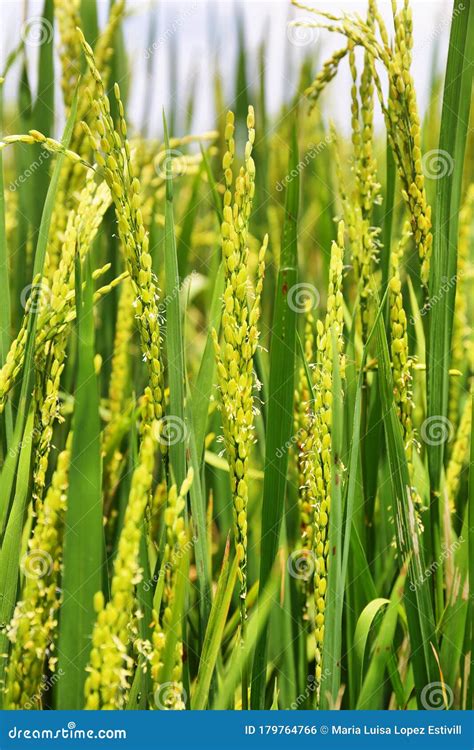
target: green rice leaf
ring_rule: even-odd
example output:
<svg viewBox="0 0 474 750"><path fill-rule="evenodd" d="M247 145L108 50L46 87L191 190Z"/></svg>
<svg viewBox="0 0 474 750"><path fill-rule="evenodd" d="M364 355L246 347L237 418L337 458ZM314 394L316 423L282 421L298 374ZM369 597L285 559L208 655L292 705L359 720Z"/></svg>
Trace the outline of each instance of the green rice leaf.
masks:
<svg viewBox="0 0 474 750"><path fill-rule="evenodd" d="M170 441L169 450L171 467L173 474L173 479L180 487L185 478L186 472L186 431L184 407L185 399L185 384L182 321L182 314L179 293L180 284L173 213L173 192L170 156L166 162L166 189L164 246L165 250L166 306L167 317L166 324L166 346L170 395L168 419L175 420L182 435L182 439L175 441ZM163 121L166 149L170 153L168 132L165 115L163 112Z"/></svg>
<svg viewBox="0 0 474 750"><path fill-rule="evenodd" d="M231 659L223 681L219 688L217 697L213 709L218 710L225 710L232 701L233 694L238 684L245 666L249 661L252 653L265 628L272 607L274 603L280 580L276 575L273 580L269 580L267 589L260 593L259 600L259 605L256 611L249 619L247 627L245 642L242 647L233 649Z"/></svg>
<svg viewBox="0 0 474 750"><path fill-rule="evenodd" d="M81 25L85 38L92 47L96 42L99 34L98 17L97 5L96 0L80 0L80 9Z"/></svg>
<svg viewBox="0 0 474 750"><path fill-rule="evenodd" d="M446 569L452 566L452 572L448 606L445 609L439 626L442 636L440 659L441 669L445 683L452 689L455 687L460 667L464 657L464 645L467 625L469 629L468 615L469 603L468 579L469 529L468 512L466 512L461 532L457 539L452 539L450 543L446 545Z"/></svg>
<svg viewBox="0 0 474 750"><path fill-rule="evenodd" d="M429 287L430 298L437 301L430 305L427 353L427 419L445 424L448 416L449 376L454 305L456 293L457 266L458 219L460 204L465 150L471 100L472 78L472 61L474 54L474 8L470 2L464 13L453 12L444 88L439 145L439 157L449 165L437 179L433 234L433 246ZM440 509L439 493L446 441L436 440L427 445L431 495L430 502L431 539L433 557L437 559L441 553ZM436 610L439 616L443 608L443 590L442 571L439 567L435 574Z"/></svg>
<svg viewBox="0 0 474 750"><path fill-rule="evenodd" d="M192 189L190 193L188 201L185 207L181 224L181 231L177 243L177 255L179 270L179 276L181 280L188 274L188 261L191 248L191 240L199 204L199 194L202 179L201 172L202 167L195 176L193 182Z"/></svg>
<svg viewBox="0 0 474 750"><path fill-rule="evenodd" d="M281 449L291 444L290 439L293 432L293 407L295 372L297 313L293 305L288 304L289 293L297 283L297 223L299 192L298 152L295 126L293 130L288 170L291 175L293 169L298 176L288 182L287 189L283 238L276 292L270 353L270 378L268 396L268 414L265 458L260 559L260 592L264 591L268 583L276 555L283 516L288 462L288 450ZM252 677L251 709L264 708L267 638L266 626L264 627L255 652Z"/></svg>
<svg viewBox="0 0 474 750"><path fill-rule="evenodd" d="M9 643L6 629L12 617L14 611L18 589L20 566L19 551L21 547L21 542L24 519L29 497L29 477L33 439L34 419L34 408L31 406L25 427L24 438L20 445L20 453L17 479L14 498L0 553L0 579L2 583L2 593L0 600L0 706L3 702L4 693L2 688L5 684L5 676Z"/></svg>
<svg viewBox="0 0 474 750"><path fill-rule="evenodd" d="M470 460L468 484L468 527L469 531L468 542L469 578L469 582L471 589L471 594L474 583L474 431L471 430L470 447ZM474 603L471 595L468 604L469 609L468 616L467 640L470 653L474 654ZM467 706L473 705L474 695L474 670L471 669L469 673L467 692ZM474 398L471 394L472 412L472 423L474 426Z"/></svg>
<svg viewBox="0 0 474 750"><path fill-rule="evenodd" d="M188 406L187 413L189 432L189 461L194 473L194 479L190 488L190 500L193 525L193 532L194 552L197 574L197 582L199 593L200 628L202 636L204 629L209 620L212 595L212 575L208 551L208 544L206 524L206 513L205 480L201 470L200 460L195 441L195 433L192 413Z"/></svg>
<svg viewBox="0 0 474 750"><path fill-rule="evenodd" d="M359 617L357 623L354 638L354 647L357 659L356 665L357 667L357 677L360 687L362 686L364 670L364 663L366 656L366 650L369 639L370 632L372 627L376 621L377 617L389 602L389 600L384 598L376 598L368 603Z"/></svg>
<svg viewBox="0 0 474 750"><path fill-rule="evenodd" d="M53 58L54 46L54 0L45 0L41 18L31 20L32 27L39 22L44 39L39 48L38 65L38 84L37 95L33 106L32 119L35 128L46 135L53 135L55 106L54 99L55 86L54 81L54 62ZM46 149L36 144L33 148L34 157L37 166L30 178L34 187L34 217L33 226L36 230L39 224L48 187L49 177L49 159L50 155Z"/></svg>
<svg viewBox="0 0 474 750"><path fill-rule="evenodd" d="M438 652L438 646L428 580L424 575L425 568L423 550L419 541L409 475L401 428L396 412L393 397L393 384L387 340L382 320L379 316L375 325L375 330L379 375L378 379L383 413L383 419L394 505L395 527L400 571L404 565L408 565L408 585L405 590L404 603L407 615L409 633L412 646L412 661L414 670L417 699L421 702L421 691L430 682L434 682L439 678L439 674L434 654Z"/></svg>
<svg viewBox="0 0 474 750"><path fill-rule="evenodd" d="M175 663L176 650L176 646L178 642L179 636L183 629L185 611L184 606L188 584L189 568L189 555L186 548L182 554L177 571L175 590L170 619L166 637L162 660L163 664L160 672L159 681L160 685L172 681L172 676Z"/></svg>
<svg viewBox="0 0 474 750"><path fill-rule="evenodd" d="M398 617L398 609L402 598L405 573L403 572L399 577L394 585L390 600L380 599L372 601L360 616L355 636L355 645L358 650L361 684L361 688L357 703L357 709L371 710L382 707L382 700L385 683L385 673L392 649ZM364 662L366 654L367 639L371 628L382 609L387 603L388 606L383 616L373 649L367 672L363 677Z"/></svg>
<svg viewBox="0 0 474 750"><path fill-rule="evenodd" d="M28 314L27 334L20 396L17 405L15 425L10 449L6 457L0 477L0 536L4 533L8 517L9 505L14 483L16 470L22 437L31 399L31 391L34 363L34 352L36 329L38 313L38 305L33 305ZM38 232L36 250L34 258L33 279L42 276L44 267L52 214L56 199L60 173L64 157L61 153L57 158L47 195ZM63 133L62 144L64 148L68 147L75 121L77 105L77 91L71 106L71 111Z"/></svg>
<svg viewBox="0 0 474 750"><path fill-rule="evenodd" d="M203 643L200 659L195 690L191 703L193 710L202 710L206 708L211 681L221 644L227 616L237 576L237 557L231 566L229 561L230 549L229 539L225 548L224 557L215 595Z"/></svg>
<svg viewBox="0 0 474 750"><path fill-rule="evenodd" d="M3 300L0 306L0 362L2 367L5 362L10 344L11 332L11 312L9 266L9 254L6 233L3 154L0 150L0 287L3 293ZM9 400L5 408L4 422L5 430L5 438L4 445L6 454L12 439L13 423L11 404ZM3 81L0 79L0 129L3 133Z"/></svg>
<svg viewBox="0 0 474 750"><path fill-rule="evenodd" d="M221 262L215 282L209 316L208 330L205 347L196 381L191 387L191 399L196 450L199 458L202 453L208 420L209 403L212 390L215 368L215 361L214 346L212 338L212 330L219 332L222 310L222 297L224 289L225 274L223 265Z"/></svg>
<svg viewBox="0 0 474 750"><path fill-rule="evenodd" d="M101 454L101 427L99 413L99 394L97 378L94 367L94 329L92 276L90 266L86 270L84 295L82 291L80 262L76 258L76 302L78 334L77 339L77 376L73 422L73 433L65 525L62 581L63 599L60 611L59 626L58 661L60 678L56 687L56 707L61 710L78 710L84 707L84 685L90 649L90 640L96 616L93 604L94 595L102 589L103 547Z"/></svg>
<svg viewBox="0 0 474 750"><path fill-rule="evenodd" d="M201 153L203 162L207 175L215 211L219 225L221 224L223 219L222 208L222 202L214 176L206 153L201 144Z"/></svg>

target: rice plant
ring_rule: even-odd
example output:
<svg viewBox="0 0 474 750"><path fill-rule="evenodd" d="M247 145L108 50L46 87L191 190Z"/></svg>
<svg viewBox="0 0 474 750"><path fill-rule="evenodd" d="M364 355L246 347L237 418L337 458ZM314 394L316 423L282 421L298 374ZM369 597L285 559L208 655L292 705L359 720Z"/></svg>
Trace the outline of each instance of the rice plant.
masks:
<svg viewBox="0 0 474 750"><path fill-rule="evenodd" d="M317 45L310 45L298 72L294 97L275 114L266 109L266 44L259 49L257 85L247 77L252 54L239 21L235 24L238 53L235 93L225 94L218 59L210 85L215 101L214 128L196 134L192 124L198 93L193 83L183 115L173 98L157 125L131 128L127 113L134 72L126 56L127 8L123 0L112 3L104 23L98 24L96 2L44 1L37 60L31 61L27 19L0 76L0 283L2 288L0 354L0 702L4 709L470 709L473 704L472 646L473 642L472 566L474 494L472 423L474 206L472 102L473 9L469 3L453 7L446 66L425 113L419 106L412 68L416 37L409 0L393 1L390 25L374 0L364 16L322 11L294 0L297 14L286 36L318 29L343 39L343 46L322 62ZM328 121L326 106L345 66L348 76L346 128ZM20 71L15 98L3 96L14 70ZM161 45L151 40L145 55L149 59ZM35 87L30 80L32 63L37 65Z"/></svg>

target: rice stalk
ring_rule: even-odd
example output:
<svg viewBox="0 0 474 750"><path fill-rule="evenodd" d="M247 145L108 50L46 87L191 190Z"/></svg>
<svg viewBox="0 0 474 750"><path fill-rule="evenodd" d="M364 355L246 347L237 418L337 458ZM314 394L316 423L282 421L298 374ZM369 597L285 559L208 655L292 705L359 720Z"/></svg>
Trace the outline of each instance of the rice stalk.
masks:
<svg viewBox="0 0 474 750"><path fill-rule="evenodd" d="M422 168L421 137L420 119L411 69L412 55L412 18L408 0L404 0L403 8L398 11L396 1L392 3L395 34L393 45L389 45L387 31L378 11L375 0L369 2L369 19L367 23L358 17L349 15L337 16L307 7L296 0L291 0L296 7L312 11L329 22L317 21L313 24L344 35L348 40L347 53L355 45L363 48L367 54L366 59L371 69L371 76L384 116L388 139L394 156L402 186L402 195L410 213L412 230L421 263L421 278L424 285L428 284L432 246L431 219L431 207L427 201L424 176ZM312 86L305 92L314 102L334 74L322 76L317 86ZM386 100L384 96L380 79L374 61L382 62L388 77L389 92Z"/></svg>
<svg viewBox="0 0 474 750"><path fill-rule="evenodd" d="M62 545L64 518L67 499L68 475L71 450L67 449L58 455L57 466L43 503L38 506L37 516L33 531L28 543L28 549L23 558L24 585L8 629L8 635L12 648L7 676L5 705L6 709L40 709L42 704L41 686L45 669L54 674L57 664L55 650L60 599L58 583L62 559Z"/></svg>
<svg viewBox="0 0 474 750"><path fill-rule="evenodd" d="M241 167L235 182L234 194L232 195L234 148L234 115L230 111L227 116L225 133L227 148L223 161L226 188L224 195L223 218L221 230L225 277L222 319L223 344L219 345L216 332L214 338L217 361L217 368L222 406L224 440L230 468L236 552L239 562L240 599L242 639L245 631L247 584L247 522L249 454L253 441L254 401L253 360L258 342L258 330L256 325L260 314L260 297L262 290L268 236L264 240L258 256L258 273L253 304L249 310L247 301L249 277L248 272L248 228L255 188L255 167L251 154L255 136L253 108L249 107L247 119L248 138L245 148L245 166Z"/></svg>
<svg viewBox="0 0 474 750"><path fill-rule="evenodd" d="M112 3L105 17L93 2L45 0L42 18L46 38L34 55L27 37L31 19L13 39L1 74L0 278L5 297L1 312L0 413L0 703L11 709L188 710L219 709L426 709L427 688L440 681L443 705L464 710L473 698L468 649L472 640L468 580L472 542L472 456L472 273L471 96L472 6L454 4L441 114L438 105L441 75L432 72L425 115L419 106L414 82L420 68L442 52L420 55L426 41L413 26L409 1L393 2L390 26L373 0L360 15L321 11L296 3L309 39L319 27L342 35L343 41L314 74L316 46L308 45L294 71L294 91L286 85L278 110L268 106L268 39L263 39L254 62L243 17L227 30L239 53L231 85L237 116L229 112L227 76L216 57L213 72L215 119L204 132L191 130L205 71L191 83L182 116L176 101L164 102L171 127L153 121L156 62L168 44L171 64L179 62L177 35L158 34L154 11L146 38L144 107L127 123L125 114L140 66L129 66L127 36L134 32L124 0ZM346 71L349 133L327 120L331 83L343 84ZM62 140L56 140L55 126L64 111L69 119ZM301 40L291 23L286 33L290 44ZM383 109L381 128L374 115L377 105ZM258 82L247 74L257 62ZM223 165L223 185L214 177ZM212 18L213 35L222 21Z"/></svg>
<svg viewBox="0 0 474 750"><path fill-rule="evenodd" d="M144 226L140 206L140 183L133 173L126 125L119 87L115 84L114 91L120 114L120 133L116 131L110 112L110 101L106 94L103 82L96 65L92 49L82 36L82 44L86 60L96 85L95 98L90 101L96 118L94 125L94 136L88 124L84 123L84 129L88 136L90 145L100 166L104 169L104 175L113 198L119 234L124 250L127 267L136 296L134 305L144 354L148 368L155 418L160 419L163 414L163 370L162 366L158 308L158 291L152 275L152 260L149 251L149 239Z"/></svg>
<svg viewBox="0 0 474 750"><path fill-rule="evenodd" d="M85 683L85 708L90 710L120 708L124 706L129 685L131 658L128 653L128 645L131 637L130 630L130 620L135 602L135 586L139 583L141 574L138 563L141 526L151 486L155 456L156 441L153 437L153 424L144 431L141 443L137 467L133 474L130 493L114 565L114 572L111 584L111 599L105 604L102 591L98 591L94 598L94 606L97 613L97 618L92 634L92 648L90 654L87 679Z"/></svg>
<svg viewBox="0 0 474 750"><path fill-rule="evenodd" d="M160 577L154 602L152 641L150 655L150 667L155 695L159 694L164 682L163 678L168 632L172 623L177 584L177 579L180 575L179 562L183 557L189 543L184 517L185 499L193 480L193 473L191 468L179 491L176 485L172 485L168 491L166 508L164 513L165 531L165 545L161 564ZM182 680L183 676L183 640L182 628L178 626L178 632L174 633L171 674L173 689L166 692L162 709L179 710L184 709Z"/></svg>
<svg viewBox="0 0 474 750"><path fill-rule="evenodd" d="M313 388L316 395L310 423L307 428L308 439L303 446L304 460L304 483L313 512L312 525L312 552L314 563L314 592L315 614L314 621L316 696L318 702L323 668L322 659L324 637L325 605L329 544L328 529L332 489L331 429L332 419L332 379L333 357L338 356L341 378L344 379L343 326L342 283L344 248L344 225L341 221L338 227L337 239L332 245L326 316L324 320L317 320L316 357ZM333 331L337 347L337 356L332 348L333 344L332 339Z"/></svg>

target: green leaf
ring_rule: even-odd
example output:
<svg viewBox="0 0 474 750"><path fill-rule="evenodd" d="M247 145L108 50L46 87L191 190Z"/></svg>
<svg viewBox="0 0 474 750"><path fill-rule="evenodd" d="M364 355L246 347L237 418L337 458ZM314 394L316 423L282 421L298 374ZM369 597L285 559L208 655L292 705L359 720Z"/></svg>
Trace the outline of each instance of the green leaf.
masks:
<svg viewBox="0 0 474 750"><path fill-rule="evenodd" d="M471 430L470 447L470 460L468 486L468 526L469 530L468 543L469 577L470 590L468 624L467 640L470 653L474 654L474 603L473 599L474 577L474 431ZM474 670L471 668L469 675L467 695L467 706L472 706L474 698ZM471 424L474 425L474 398L471 393L472 411L472 420Z"/></svg>
<svg viewBox="0 0 474 750"><path fill-rule="evenodd" d="M15 494L0 554L0 578L2 585L0 601L0 704L3 703L5 676L9 642L7 634L7 627L12 617L14 611L18 589L20 561L19 557L24 519L29 497L29 481L34 425L34 408L31 406L26 424L23 439L20 445L20 453Z"/></svg>
<svg viewBox="0 0 474 750"><path fill-rule="evenodd" d="M228 540L225 549L223 563L203 643L200 658L195 690L192 698L191 705L193 710L202 710L206 708L211 681L221 645L227 616L237 576L237 558L235 558L232 566L230 566L229 559L230 545Z"/></svg>
<svg viewBox="0 0 474 750"><path fill-rule="evenodd" d="M199 194L202 178L201 174L202 166L194 177L192 188L187 204L185 205L181 225L181 230L177 244L177 254L179 270L179 276L181 280L188 274L188 261L191 248L191 240L199 204Z"/></svg>
<svg viewBox="0 0 474 750"><path fill-rule="evenodd" d="M96 0L80 0L80 10L81 26L85 37L89 44L94 47L99 34L98 17Z"/></svg>
<svg viewBox="0 0 474 750"><path fill-rule="evenodd" d="M159 683L162 684L172 681L172 677L175 664L177 643L183 631L184 617L184 607L186 592L188 585L189 561L188 549L183 547L183 553L179 562L179 566L176 570L176 577L174 597L172 606L170 619L167 628L165 644L163 652L162 661L163 662L159 677Z"/></svg>
<svg viewBox="0 0 474 750"><path fill-rule="evenodd" d="M4 365L10 344L11 334L11 313L9 269L9 256L6 233L3 158L3 154L0 150L0 286L3 298L0 307L0 366ZM12 439L13 424L11 404L9 400L5 407L4 423L5 427L5 455L7 452ZM3 133L3 81L0 79L0 129Z"/></svg>
<svg viewBox="0 0 474 750"><path fill-rule="evenodd" d="M212 390L215 367L215 358L212 334L213 329L219 332L222 310L222 297L224 289L225 273L223 263L221 262L214 286L209 316L208 329L205 347L196 381L191 387L191 405L193 416L195 443L198 457L202 454L208 420L209 403Z"/></svg>
<svg viewBox="0 0 474 750"><path fill-rule="evenodd" d="M469 603L468 583L469 527L468 513L466 511L460 537L456 539L452 538L450 544L445 547L445 553L453 568L448 604L444 611L439 627L442 634L442 638L440 658L441 669L445 683L454 689L459 674L459 670L464 658L464 642L466 631Z"/></svg>
<svg viewBox="0 0 474 750"><path fill-rule="evenodd" d="M398 617L398 611L403 592L405 573L403 572L398 578L394 586L390 600L382 599L377 599L370 603L359 618L355 636L355 645L358 650L361 684L361 689L356 708L364 710L370 710L381 708L381 695L385 682L385 671L392 652L392 648ZM364 661L366 654L367 639L371 628L381 610L387 603L388 605L383 617L375 643L367 672L363 678ZM399 695L399 699L403 696Z"/></svg>
<svg viewBox="0 0 474 750"><path fill-rule="evenodd" d="M182 433L182 439L176 441L170 441L169 450L173 479L180 487L185 478L186 472L186 429L184 408L185 392L184 359L183 344L182 315L179 292L180 284L173 213L173 192L172 183L171 160L169 155L166 160L165 234L164 239L165 250L166 306L166 344L170 397L168 419L176 421L177 429ZM166 151L170 152L168 132L165 115L163 111L163 121Z"/></svg>
<svg viewBox="0 0 474 750"><path fill-rule="evenodd" d="M383 419L394 505L395 527L400 571L407 563L409 585L405 590L404 601L412 650L412 659L417 697L420 706L421 691L430 682L434 682L439 678L439 674L434 654L438 652L437 640L429 588L429 581L424 574L425 568L423 551L418 535L409 474L401 428L396 412L393 396L393 384L387 340L382 320L379 315L375 325L376 343L379 375L378 382L382 406Z"/></svg>
<svg viewBox="0 0 474 750"><path fill-rule="evenodd" d="M187 412L189 431L189 461L194 473L194 479L190 488L190 500L193 523L193 531L194 553L196 566L199 596L200 624L202 634L209 618L212 596L212 574L208 551L208 544L206 524L206 499L203 486L205 481L203 475L201 483L201 467L195 441L195 434L192 413L188 406Z"/></svg>
<svg viewBox="0 0 474 750"><path fill-rule="evenodd" d="M356 679L360 690L362 686L364 673L364 665L366 657L366 651L370 633L372 627L376 621L377 617L390 601L385 598L376 598L368 603L358 618L354 636L354 647L356 658L355 668L356 670Z"/></svg>
<svg viewBox="0 0 474 750"><path fill-rule="evenodd" d="M77 338L77 376L73 422L73 431L64 541L62 590L63 596L59 620L58 664L60 677L56 687L56 707L61 710L78 710L84 707L84 685L90 649L90 641L96 616L93 604L94 595L102 589L103 544L101 454L101 429L99 413L99 394L97 378L94 367L94 342L93 287L91 268L87 267L84 294L82 296L80 261L76 258L76 304L78 333Z"/></svg>
<svg viewBox="0 0 474 750"><path fill-rule="evenodd" d="M203 161L211 190L211 194L213 201L215 211L219 225L221 224L223 219L222 206L222 202L216 182L206 153L201 143L200 149Z"/></svg>
<svg viewBox="0 0 474 750"><path fill-rule="evenodd" d="M250 618L247 626L245 643L240 647L234 647L229 665L222 683L219 688L218 694L213 709L222 710L228 708L233 698L233 694L238 684L247 663L257 642L262 636L273 605L280 580L276 575L273 580L269 580L266 590L260 592L258 609Z"/></svg>
<svg viewBox="0 0 474 750"><path fill-rule="evenodd" d="M456 291L458 224L465 150L471 100L472 76L472 61L474 53L474 6L470 2L463 13L453 12L442 108L439 147L440 158L447 162L448 166L437 179L433 234L433 246L429 286L430 298L438 300L430 306L427 354L427 388L428 392L427 419L442 421L448 419L449 375L453 321ZM440 508L439 491L444 459L445 443L440 440L430 442L427 448L431 495L430 510L432 555L437 560L441 554ZM443 588L442 569L438 568L435 574L436 610L439 616L443 608Z"/></svg>
<svg viewBox="0 0 474 750"><path fill-rule="evenodd" d="M54 96L55 92L54 73L54 4L53 0L45 0L41 18L32 18L31 25L40 24L40 32L43 36L44 40L39 49L38 64L38 84L37 95L33 106L32 121L36 129L48 136L53 135L54 123ZM34 199L33 206L34 210L33 227L35 232L39 224L48 187L49 175L49 167L48 163L50 155L41 145L34 145L33 150L37 167L30 178L34 187Z"/></svg>
<svg viewBox="0 0 474 750"><path fill-rule="evenodd" d="M390 257L395 196L396 176L396 166L393 153L387 136L386 145L386 193L384 201L384 212L381 259L382 273L382 292L384 295L389 276Z"/></svg>
<svg viewBox="0 0 474 750"><path fill-rule="evenodd" d="M17 409L14 431L9 452L6 457L0 477L0 536L4 532L7 521L10 500L13 488L20 446L31 399L32 382L34 366L34 357L35 339L38 310L38 305L33 305L28 314L26 342L21 389ZM64 154L59 154L57 158L47 195L38 232L36 250L34 258L33 278L42 277L45 260L52 215L56 199L60 174L64 158ZM77 91L71 106L71 111L63 135L62 144L66 149L69 144L76 116L77 102Z"/></svg>
<svg viewBox="0 0 474 750"><path fill-rule="evenodd" d="M260 557L260 593L264 591L268 583L277 552L281 525L283 517L288 463L288 450L283 447L288 446L293 432L293 408L295 373L297 315L294 305L288 305L288 294L297 282L297 223L299 192L298 152L295 126L293 131L288 171L291 175L293 169L298 176L288 182L287 189L283 238L275 301L270 352L270 378L268 396L268 414L266 438ZM251 709L264 709L267 641L267 633L264 627L255 652L252 677Z"/></svg>

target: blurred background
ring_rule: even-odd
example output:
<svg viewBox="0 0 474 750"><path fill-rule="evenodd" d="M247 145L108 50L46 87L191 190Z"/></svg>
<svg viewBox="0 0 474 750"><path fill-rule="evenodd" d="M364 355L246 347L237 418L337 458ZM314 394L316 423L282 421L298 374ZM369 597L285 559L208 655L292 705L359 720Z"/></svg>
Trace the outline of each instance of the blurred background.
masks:
<svg viewBox="0 0 474 750"><path fill-rule="evenodd" d="M127 115L132 128L152 136L161 132L161 108L165 106L175 135L214 128L216 118L216 86L220 87L224 106L235 108L238 96L256 105L262 93L262 76L267 114L275 115L292 100L305 60L309 76L341 43L327 30L292 27L289 22L315 19L308 12L292 6L287 0L128 0L123 38L134 88L128 91ZM425 112L436 73L444 69L452 4L446 0L415 0L412 4L415 42L413 70L421 111ZM21 37L27 46L30 84L35 91L38 53L42 38L50 32L42 23L43 1L2 0L3 21L0 31L0 71ZM349 132L349 72L344 64L334 86L330 86L324 108L326 117L334 119L339 129ZM366 2L342 0L327 2L316 1L310 5L331 13L347 12L365 14ZM5 85L5 103L16 100L21 65L19 60L9 73ZM98 24L102 25L107 15L108 1L98 0ZM390 29L391 2L382 0L378 5ZM62 130L60 92L57 91L56 134ZM376 126L381 124L381 114L377 110Z"/></svg>

